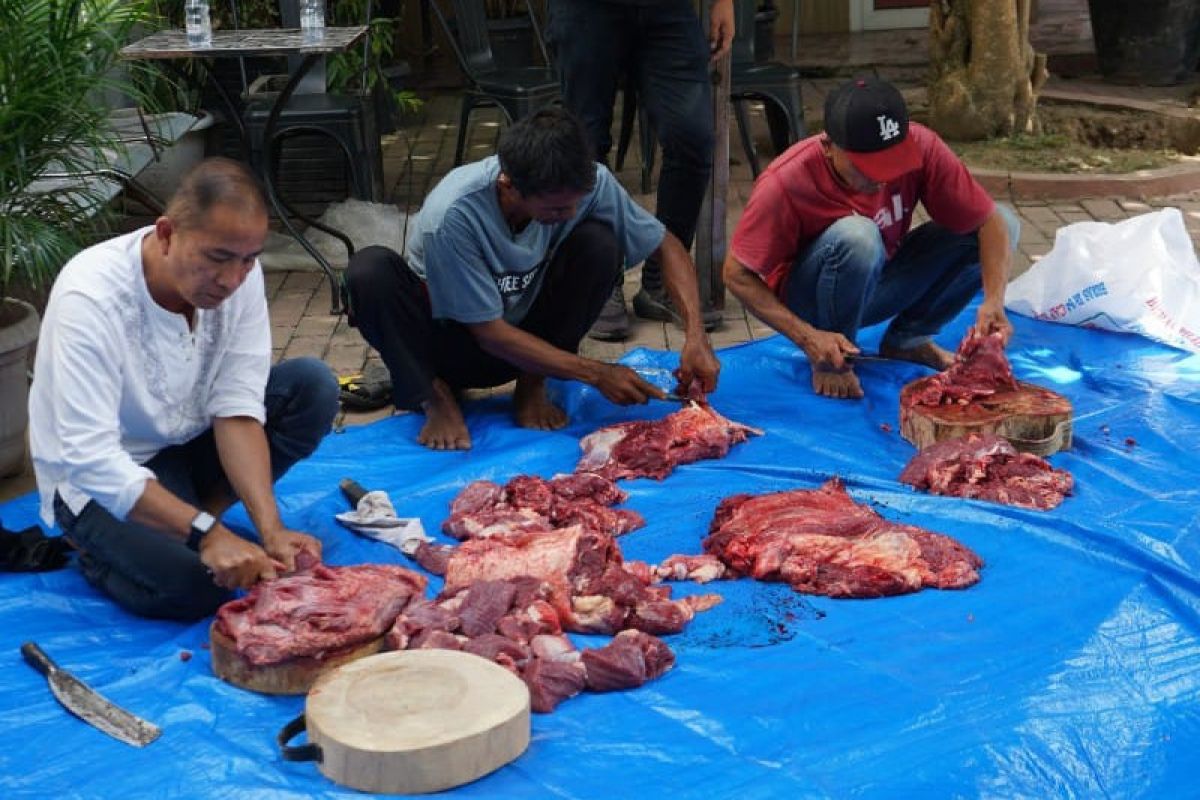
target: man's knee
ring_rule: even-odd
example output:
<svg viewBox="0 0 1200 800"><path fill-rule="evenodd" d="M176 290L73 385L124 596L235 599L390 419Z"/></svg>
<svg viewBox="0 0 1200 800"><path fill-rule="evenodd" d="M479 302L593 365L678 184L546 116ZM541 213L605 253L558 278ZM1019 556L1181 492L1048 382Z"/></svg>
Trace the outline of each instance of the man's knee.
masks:
<svg viewBox="0 0 1200 800"><path fill-rule="evenodd" d="M825 244L835 253L840 263L840 269L865 273L872 273L880 270L887 256L881 233L873 221L863 216L853 215L841 219L832 224L823 235L827 240Z"/></svg>
<svg viewBox="0 0 1200 800"><path fill-rule="evenodd" d="M345 282L353 298L370 298L374 293L394 284L396 270L404 264L403 258L392 249L379 245L372 245L357 251L349 260L345 274Z"/></svg>
<svg viewBox="0 0 1200 800"><path fill-rule="evenodd" d="M1008 206L1004 204L997 203L995 207L1004 220L1009 238L1009 245L1011 250L1015 251L1018 247L1020 238L1021 226L1020 219L1014 210Z"/></svg>
<svg viewBox="0 0 1200 800"><path fill-rule="evenodd" d="M221 605L232 597L231 593L217 586L198 557L188 559L170 558L158 565L152 583L146 584L115 570L113 565L102 562L91 553L81 555L80 566L87 580L129 612L144 617L188 621L194 621L212 615Z"/></svg>
<svg viewBox="0 0 1200 800"><path fill-rule="evenodd" d="M311 453L330 429L338 408L339 387L336 378L326 363L312 357L301 357L287 360L272 367L267 385L268 431L284 435L290 440L303 444L304 455Z"/></svg>
<svg viewBox="0 0 1200 800"><path fill-rule="evenodd" d="M670 158L682 161L694 168L704 171L710 170L712 166L715 138L711 115L671 112L661 124L659 134L662 143L664 160Z"/></svg>

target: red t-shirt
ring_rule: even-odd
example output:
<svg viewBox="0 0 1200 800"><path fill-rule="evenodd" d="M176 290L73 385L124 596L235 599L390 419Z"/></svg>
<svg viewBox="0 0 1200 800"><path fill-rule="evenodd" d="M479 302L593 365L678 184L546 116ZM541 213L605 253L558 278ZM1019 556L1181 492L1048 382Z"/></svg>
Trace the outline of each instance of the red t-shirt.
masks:
<svg viewBox="0 0 1200 800"><path fill-rule="evenodd" d="M921 147L923 167L886 184L875 194L852 193L839 182L824 152L819 134L798 142L773 161L757 181L731 241L734 258L759 275L778 295L797 255L837 220L855 213L874 220L881 232L888 257L892 257L911 225L913 210L919 201L934 221L959 234L977 230L993 211L995 203L938 135L920 124L910 123L908 135Z"/></svg>

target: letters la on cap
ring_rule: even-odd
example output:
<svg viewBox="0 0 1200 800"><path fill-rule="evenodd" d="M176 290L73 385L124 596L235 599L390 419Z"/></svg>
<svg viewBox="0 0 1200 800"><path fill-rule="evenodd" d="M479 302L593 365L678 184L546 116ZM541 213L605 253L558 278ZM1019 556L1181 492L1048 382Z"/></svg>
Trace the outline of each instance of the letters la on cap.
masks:
<svg viewBox="0 0 1200 800"><path fill-rule="evenodd" d="M881 184L920 168L922 161L919 147L908 137L909 119L905 103L899 91L889 83L874 77L860 77L840 85L827 96L825 106L825 131L831 141L846 152L851 162L866 177Z"/></svg>

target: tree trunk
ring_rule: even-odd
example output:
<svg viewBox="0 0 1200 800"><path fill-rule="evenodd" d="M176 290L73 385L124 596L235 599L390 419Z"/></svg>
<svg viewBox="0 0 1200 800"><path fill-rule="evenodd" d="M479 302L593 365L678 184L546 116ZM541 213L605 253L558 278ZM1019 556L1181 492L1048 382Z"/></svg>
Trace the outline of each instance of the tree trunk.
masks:
<svg viewBox="0 0 1200 800"><path fill-rule="evenodd" d="M1028 38L1030 11L1033 0L934 0L931 4L931 57L932 77L928 94L931 127L946 139L964 141L1031 132L1036 128L1037 94L1046 77L1045 56L1034 52Z"/></svg>

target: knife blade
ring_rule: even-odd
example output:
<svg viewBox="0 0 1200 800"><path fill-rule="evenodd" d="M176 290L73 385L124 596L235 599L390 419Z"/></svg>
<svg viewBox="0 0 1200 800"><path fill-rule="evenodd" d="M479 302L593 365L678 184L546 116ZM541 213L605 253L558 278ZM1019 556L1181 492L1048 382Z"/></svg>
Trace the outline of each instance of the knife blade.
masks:
<svg viewBox="0 0 1200 800"><path fill-rule="evenodd" d="M101 731L127 744L141 748L161 736L161 728L127 711L108 700L70 673L60 668L35 642L24 642L19 649L27 662L47 678L51 691L60 704L77 717Z"/></svg>

